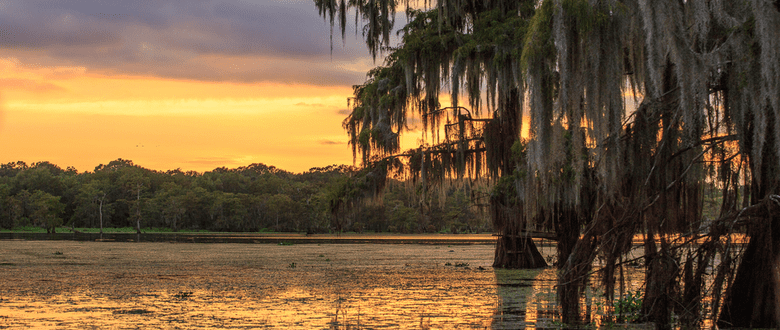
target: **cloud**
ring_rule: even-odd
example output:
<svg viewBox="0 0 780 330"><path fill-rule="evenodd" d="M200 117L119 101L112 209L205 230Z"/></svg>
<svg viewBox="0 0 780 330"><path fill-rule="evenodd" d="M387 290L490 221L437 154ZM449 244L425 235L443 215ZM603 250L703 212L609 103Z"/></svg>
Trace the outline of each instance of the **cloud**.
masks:
<svg viewBox="0 0 780 330"><path fill-rule="evenodd" d="M182 161L182 163L194 165L201 167L207 167L207 166L216 168L217 167L234 165L239 164L234 158L226 157L200 157L202 158L197 158L190 160Z"/></svg>
<svg viewBox="0 0 780 330"><path fill-rule="evenodd" d="M337 114L341 115L346 116L350 115L352 112L351 110L347 109L341 109L337 111Z"/></svg>
<svg viewBox="0 0 780 330"><path fill-rule="evenodd" d="M47 92L64 91L65 89L58 85L46 82L42 82L30 79L16 78L0 78L0 89L6 90L7 89L22 89L35 92Z"/></svg>
<svg viewBox="0 0 780 330"><path fill-rule="evenodd" d="M83 76L87 71L86 67L80 66L60 66L49 63L42 63L34 59L35 64L24 63L15 57L0 57L0 76L25 79L30 80L29 76L35 76L44 79L68 79ZM34 54L27 52L22 52L25 58L35 58ZM27 71L23 74L20 74L19 71Z"/></svg>
<svg viewBox="0 0 780 330"><path fill-rule="evenodd" d="M146 0L124 1L82 0L5 0L0 8L0 49L5 53L39 51L43 61L49 65L84 66L90 70L185 79L252 82L265 81L307 83L320 85L360 83L365 77L367 50L362 41L349 36L343 45L336 34L331 51L330 25L322 19L312 1L288 1Z"/></svg>
<svg viewBox="0 0 780 330"><path fill-rule="evenodd" d="M297 106L312 107L323 107L326 105L319 103L312 103L300 102L293 105Z"/></svg>
<svg viewBox="0 0 780 330"><path fill-rule="evenodd" d="M347 143L345 142L340 142L329 140L321 140L320 139L319 144L324 145L343 145Z"/></svg>

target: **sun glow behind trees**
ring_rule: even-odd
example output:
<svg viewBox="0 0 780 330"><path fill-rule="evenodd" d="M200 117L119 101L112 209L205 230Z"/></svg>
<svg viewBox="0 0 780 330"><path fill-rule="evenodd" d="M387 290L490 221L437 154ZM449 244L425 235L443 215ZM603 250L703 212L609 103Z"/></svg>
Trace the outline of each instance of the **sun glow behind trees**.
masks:
<svg viewBox="0 0 780 330"><path fill-rule="evenodd" d="M351 90L344 86L326 87L296 84L259 83L255 84L203 82L136 76L112 76L85 73L78 70L30 69L7 65L10 61L5 61L3 72L4 119L0 131L3 160L50 161L77 168L82 171L91 170L101 161L123 157L136 159L139 164L161 170L179 167L188 170L204 171L219 166L237 166L260 162L272 163L282 168L300 172L314 166L351 162L344 135L340 128L346 96ZM56 72L68 72L67 76L57 78Z"/></svg>
<svg viewBox="0 0 780 330"><path fill-rule="evenodd" d="M175 168L203 171L219 166L243 166L260 161L299 173L315 166L352 162L341 125L346 107L345 98L373 64L367 51L351 37L330 48L328 24L320 19L309 1L158 1L142 3L87 1L44 2L4 1L0 9L0 90L3 104L3 117L0 128L0 163L21 160L28 162L49 161L87 171L108 159L131 158L143 166L159 170Z"/></svg>

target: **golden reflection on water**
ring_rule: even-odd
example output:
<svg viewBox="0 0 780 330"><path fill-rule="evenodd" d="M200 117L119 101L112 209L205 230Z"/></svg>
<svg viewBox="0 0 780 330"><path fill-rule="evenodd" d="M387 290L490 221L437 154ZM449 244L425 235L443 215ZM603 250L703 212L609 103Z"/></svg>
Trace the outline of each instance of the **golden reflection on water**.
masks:
<svg viewBox="0 0 780 330"><path fill-rule="evenodd" d="M492 270L493 245L304 244L289 246L265 244L202 244L74 242L66 241L0 241L0 325L17 328L81 329L86 328L190 328L382 329L503 329L552 327L558 317L555 301L555 270Z"/></svg>

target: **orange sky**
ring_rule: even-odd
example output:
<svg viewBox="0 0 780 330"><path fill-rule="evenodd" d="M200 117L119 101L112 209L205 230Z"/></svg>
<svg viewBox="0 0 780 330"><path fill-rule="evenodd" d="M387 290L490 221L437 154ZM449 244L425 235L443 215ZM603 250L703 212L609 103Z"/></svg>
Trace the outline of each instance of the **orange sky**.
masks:
<svg viewBox="0 0 780 330"><path fill-rule="evenodd" d="M14 66L12 60L2 58L2 116L0 120L0 155L2 163L19 160L30 162L46 160L64 167L73 166L80 171L91 170L99 164L118 158L130 159L141 166L161 170L178 168L203 171L221 166L234 167L260 162L297 172L316 166L351 163L351 155L341 123L351 89L345 86L324 87L299 84L210 82L137 76L117 76L87 73L83 69L66 67L31 69Z"/></svg>
<svg viewBox="0 0 780 330"><path fill-rule="evenodd" d="M41 82L59 88L3 88L4 107L0 127L0 152L4 161L24 160L30 162L47 160L64 167L73 166L82 171L93 169L96 165L118 158L130 159L143 166L155 169L209 170L220 166L235 167L260 162L295 172L304 171L312 167L332 164L351 163L351 155L341 123L351 89L343 86L325 87L271 83L240 83L187 81L144 77L122 77L76 73L73 77L61 78L41 77ZM16 70L23 74L30 71Z"/></svg>
<svg viewBox="0 0 780 330"><path fill-rule="evenodd" d="M0 101L0 163L49 161L62 167L72 166L81 171L91 171L97 166L118 158L130 159L140 166L158 170L176 169L206 171L222 166L233 167L262 163L295 172L332 164L352 164L352 154L340 122L346 117L346 98L352 94L351 85L363 83L366 71L375 65L360 40L336 38L331 52L329 26L317 14L313 1L159 1L144 7L129 7L124 3L95 2L91 7L72 0L37 4L19 0L0 5Z"/></svg>

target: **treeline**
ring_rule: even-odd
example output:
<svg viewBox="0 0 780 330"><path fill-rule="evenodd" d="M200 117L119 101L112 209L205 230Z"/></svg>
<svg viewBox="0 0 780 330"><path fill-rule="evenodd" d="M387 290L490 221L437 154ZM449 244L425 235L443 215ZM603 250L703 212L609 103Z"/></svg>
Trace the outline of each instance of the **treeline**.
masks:
<svg viewBox="0 0 780 330"><path fill-rule="evenodd" d="M421 203L414 190L399 182L390 183L380 203L372 203L358 207L347 216L334 217L330 211L331 199L357 169L350 166L334 165L297 174L262 164L257 164L231 169L222 167L203 173L177 170L155 171L138 166L129 160L118 159L89 172L80 173L73 168L63 169L49 162L41 162L30 165L20 162L0 164L0 227L7 229L32 226L46 228L50 233L59 227L86 228L131 227L142 231L148 228L166 228L172 230L196 230L246 232L271 231L321 233L339 231L362 231L417 233L428 232L481 232L490 230L490 221L470 203L468 188L452 189L438 202Z"/></svg>

